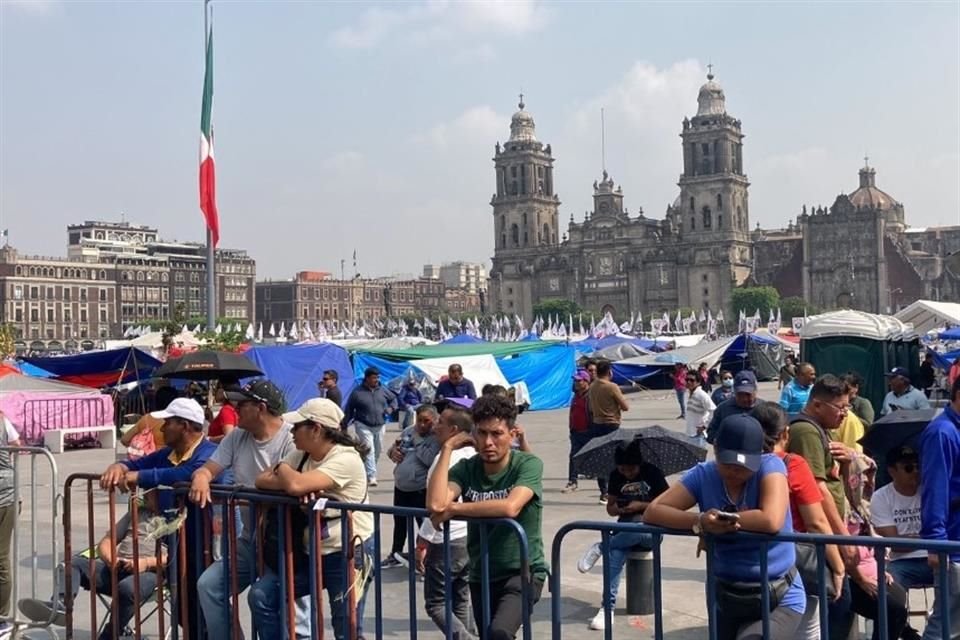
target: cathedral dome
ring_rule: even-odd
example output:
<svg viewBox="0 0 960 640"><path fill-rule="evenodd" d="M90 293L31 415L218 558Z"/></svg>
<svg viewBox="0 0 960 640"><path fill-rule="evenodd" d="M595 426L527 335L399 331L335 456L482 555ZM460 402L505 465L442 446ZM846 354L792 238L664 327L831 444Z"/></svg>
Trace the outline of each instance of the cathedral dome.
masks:
<svg viewBox="0 0 960 640"><path fill-rule="evenodd" d="M531 114L525 111L525 106L521 94L521 99L519 105L519 110L513 114L511 121L511 130L510 141L514 141L531 142L536 141L534 120Z"/></svg>
<svg viewBox="0 0 960 640"><path fill-rule="evenodd" d="M859 188L849 195L849 200L855 207L879 210L887 210L895 207L899 204L893 197L876 187L875 181L876 171L867 164L859 172Z"/></svg>
<svg viewBox="0 0 960 640"><path fill-rule="evenodd" d="M717 115L721 115L726 113L725 102L725 96L722 87L715 81L713 73L708 73L707 78L708 81L700 88L698 96L698 116Z"/></svg>

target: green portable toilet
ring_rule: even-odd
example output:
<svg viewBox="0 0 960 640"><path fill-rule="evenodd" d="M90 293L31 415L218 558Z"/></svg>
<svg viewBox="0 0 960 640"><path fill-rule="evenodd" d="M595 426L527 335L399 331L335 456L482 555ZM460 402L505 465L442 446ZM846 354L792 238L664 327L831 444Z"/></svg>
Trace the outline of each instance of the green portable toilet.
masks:
<svg viewBox="0 0 960 640"><path fill-rule="evenodd" d="M801 359L813 364L819 374L831 373L839 376L849 371L857 371L864 380L864 386L860 391L860 395L870 400L879 418L887 386L884 374L896 366L908 368L913 379L919 371L919 359L920 349L919 338L911 326L893 317L851 310L843 310L807 318L801 331Z"/></svg>

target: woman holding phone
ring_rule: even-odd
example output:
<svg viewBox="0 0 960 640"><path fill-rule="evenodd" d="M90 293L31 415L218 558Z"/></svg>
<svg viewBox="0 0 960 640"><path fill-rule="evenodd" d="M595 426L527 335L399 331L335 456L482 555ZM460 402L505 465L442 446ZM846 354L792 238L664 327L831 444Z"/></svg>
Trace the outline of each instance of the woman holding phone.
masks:
<svg viewBox="0 0 960 640"><path fill-rule="evenodd" d="M685 474L681 480L652 502L644 514L645 523L674 529L689 529L698 535L709 534L713 537L712 569L716 580L717 628L719 640L760 640L764 637L761 610L762 589L767 588L769 596L769 639L774 640L793 640L805 609L805 592L795 566L795 545L791 542L770 542L767 546L767 575L760 575L760 555L764 550L760 541L731 535L741 530L768 534L792 532L786 471L783 461L774 455L764 455L764 432L759 422L750 415L738 414L724 419L719 426L715 441L716 460L700 463ZM699 506L700 514L688 512L694 506Z"/></svg>

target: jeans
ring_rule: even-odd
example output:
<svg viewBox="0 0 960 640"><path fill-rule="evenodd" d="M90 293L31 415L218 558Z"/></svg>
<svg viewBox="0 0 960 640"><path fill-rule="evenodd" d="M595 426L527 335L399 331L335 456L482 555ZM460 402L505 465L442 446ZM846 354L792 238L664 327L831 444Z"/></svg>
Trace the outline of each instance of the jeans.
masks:
<svg viewBox="0 0 960 640"><path fill-rule="evenodd" d="M844 578L840 596L835 600L828 603L828 638L833 638L844 639L849 637L854 621L854 615L851 609L851 603L852 597L851 593L850 580L849 576Z"/></svg>
<svg viewBox="0 0 960 640"><path fill-rule="evenodd" d="M950 621L949 637L943 631L942 609L944 602L944 595L941 589L939 571L934 574L936 587L934 601L934 610L927 622L923 636L923 640L956 640L960 635L960 563L952 562L948 568L948 583L949 595L948 602Z"/></svg>
<svg viewBox="0 0 960 640"><path fill-rule="evenodd" d="M574 469L574 457L580 450L591 438L589 429L586 431L570 431L570 451L568 467L568 483L577 484L577 475Z"/></svg>
<svg viewBox="0 0 960 640"><path fill-rule="evenodd" d="M413 425L415 421L416 413L416 407L409 407L400 411L401 415L401 430Z"/></svg>
<svg viewBox="0 0 960 640"><path fill-rule="evenodd" d="M231 595L229 583L231 579L227 573L223 559L211 564L203 573L197 582L198 597L209 637L214 639L229 638L232 621L230 614ZM240 537L236 544L237 561L234 570L236 574L238 593L242 592L254 581L256 568L256 556L254 542ZM309 599L305 597L297 599L296 633L298 638L310 638L309 618ZM244 637L241 630L240 637Z"/></svg>
<svg viewBox="0 0 960 640"><path fill-rule="evenodd" d="M806 604L805 611L798 626L795 638L798 640L821 640L820 626L819 605L819 598L816 596L806 596Z"/></svg>
<svg viewBox="0 0 960 640"><path fill-rule="evenodd" d="M896 583L908 590L915 588L930 587L935 584L933 572L928 563L926 558L909 558L894 560L887 564L887 569Z"/></svg>
<svg viewBox="0 0 960 640"><path fill-rule="evenodd" d="M604 436L614 432L621 427L619 424L600 423L592 423L588 432L589 436L588 441L591 439ZM601 476L596 478L601 495L606 495L608 486L608 477Z"/></svg>
<svg viewBox="0 0 960 640"><path fill-rule="evenodd" d="M602 604L604 608L608 608L612 611L615 609L620 580L627 556L637 546L651 549L653 545L652 535L644 533L620 532L609 537L609 547L606 555L609 568L609 592L604 595Z"/></svg>
<svg viewBox="0 0 960 640"><path fill-rule="evenodd" d="M520 575L516 575L504 580L490 581L488 592L490 615L490 625L484 629L482 600L483 596L483 588L481 583L470 583L470 588L474 617L482 640L513 640L524 621L522 614L522 583ZM533 577L529 583L530 610L540 598L543 586L543 577Z"/></svg>
<svg viewBox="0 0 960 640"><path fill-rule="evenodd" d="M384 425L372 426L355 421L354 424L357 436L360 441L368 447L370 451L364 459L364 464L368 480L373 480L377 478L377 463L382 451L382 443L383 439Z"/></svg>
<svg viewBox="0 0 960 640"><path fill-rule="evenodd" d="M675 391L680 409L681 413L681 417L685 418L686 404L686 389L675 389Z"/></svg>
<svg viewBox="0 0 960 640"><path fill-rule="evenodd" d="M426 489L410 492L394 488L394 506L405 507L425 508L426 502ZM391 553L402 553L407 540L408 517L401 515L393 515L394 526ZM422 523L422 517L415 518L417 526L414 532L414 538L411 543L416 544L416 532Z"/></svg>
<svg viewBox="0 0 960 640"><path fill-rule="evenodd" d="M800 613L780 605L769 614L769 635L763 637L762 620L745 620L717 615L717 634L718 640L794 640L801 617Z"/></svg>
<svg viewBox="0 0 960 640"><path fill-rule="evenodd" d="M0 617L10 616L10 600L12 591L11 570L11 559L10 554L13 531L17 517L18 505L14 503L0 508Z"/></svg>
<svg viewBox="0 0 960 640"><path fill-rule="evenodd" d="M97 593L109 596L112 594L112 582L111 569L101 560L96 560L92 577L90 573L89 559L79 556L73 556L71 565L73 598L75 601L81 586L91 590L95 588ZM134 617L136 604L138 599L134 590L134 578L132 573L117 567L117 585L116 620L117 628L122 632ZM153 596L157 582L157 574L153 572L144 572L139 575L139 602L141 606ZM108 617L99 638L105 640L113 637L113 621ZM59 569L60 599L64 600L65 578L64 580L65 565L60 564Z"/></svg>
<svg viewBox="0 0 960 640"><path fill-rule="evenodd" d="M885 607L887 611L887 638L898 639L907 622L906 591L899 585L895 583L887 585ZM872 640L879 640L880 634L878 603L878 597L870 596L857 582L851 581L851 611L863 617L874 621Z"/></svg>
<svg viewBox="0 0 960 640"><path fill-rule="evenodd" d="M452 616L450 621L451 637L454 640L471 640L475 637L468 631L469 625L470 589L467 579L469 558L467 550L467 542L466 537L450 541L450 550L451 568L449 596L451 600ZM443 632L446 628L445 603L448 597L445 581L443 544L428 544L425 561L424 590L424 603L427 614Z"/></svg>
<svg viewBox="0 0 960 640"><path fill-rule="evenodd" d="M282 620L286 613L285 603L281 602L279 576L267 567L263 576L251 587L248 598L253 626L261 640L283 640L287 637L282 630ZM344 640L348 637L346 604L350 596L345 597L343 589L346 555L340 552L323 555L321 585L327 592L327 599L330 604L331 620L336 640ZM357 636L362 635L363 620L366 592L366 581L363 582L357 598L356 618ZM310 567L295 567L295 590L308 584ZM311 597L307 595L297 600L304 604L304 619L309 620L315 616L311 606ZM373 543L371 537L363 545L363 551L358 550L357 557L369 557L373 550ZM302 637L298 615L297 637L310 638L310 622L306 624Z"/></svg>

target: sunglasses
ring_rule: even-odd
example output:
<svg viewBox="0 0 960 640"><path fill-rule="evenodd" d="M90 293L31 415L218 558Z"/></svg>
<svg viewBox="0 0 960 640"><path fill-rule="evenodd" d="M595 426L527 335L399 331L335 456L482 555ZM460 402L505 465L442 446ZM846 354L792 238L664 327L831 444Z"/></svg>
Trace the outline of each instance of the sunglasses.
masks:
<svg viewBox="0 0 960 640"><path fill-rule="evenodd" d="M918 470L917 464L913 463L900 463L899 465L905 473L912 473Z"/></svg>
<svg viewBox="0 0 960 640"><path fill-rule="evenodd" d="M686 382L689 383L693 382L697 382L697 379L695 378L686 378Z"/></svg>

